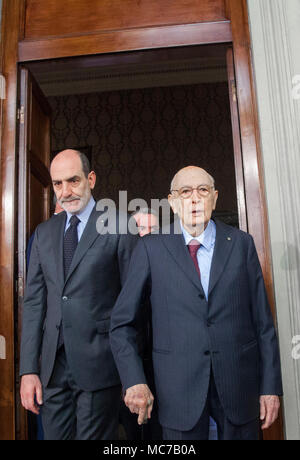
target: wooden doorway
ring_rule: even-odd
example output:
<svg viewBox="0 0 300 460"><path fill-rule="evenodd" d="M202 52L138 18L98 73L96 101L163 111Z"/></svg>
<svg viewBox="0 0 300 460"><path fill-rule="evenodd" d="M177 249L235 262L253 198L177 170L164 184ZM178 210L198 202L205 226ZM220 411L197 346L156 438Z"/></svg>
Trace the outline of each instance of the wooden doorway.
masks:
<svg viewBox="0 0 300 460"><path fill-rule="evenodd" d="M232 48L227 45L203 45L198 47L174 48L98 56L28 63L21 66L21 106L23 119L21 124L20 162L26 161L27 152L24 148L24 130L31 132L37 122L29 115L31 97L25 97L32 85L42 104L46 106L45 96L49 96L48 103L53 106L52 137L52 152L89 145L88 140L99 136L94 145L90 145L90 160L98 178L93 194L95 199L106 198L113 199L117 204L119 190L126 190L129 201L138 197L150 204L151 199L163 199L168 195L170 182L175 172L190 163L204 167L215 177L220 196L216 216L225 222L247 230L240 142L233 148L232 138L240 139L238 117L233 124L230 114L230 106L237 112L237 99L234 95L235 79L232 73ZM24 410L17 404L19 438L34 437L33 429L25 427L28 419ZM22 223L31 221L29 214L20 218L19 247L23 249L34 229L23 233ZM19 283L24 286L26 273L23 267L24 250L19 250ZM47 124L39 127L39 136L49 139L49 129ZM20 212L26 207L27 199L25 194L21 194L19 200ZM22 175L19 180L19 189L27 190L26 179ZM20 292L19 305L19 319L22 315L22 297ZM47 141L46 152L50 148ZM20 392L17 385L16 396ZM230 86L227 82L230 74ZM41 91L36 87L41 84ZM119 170L123 174L118 177Z"/></svg>
<svg viewBox="0 0 300 460"><path fill-rule="evenodd" d="M96 2L89 0L91 6L87 8L87 1L68 0L62 4L59 0L50 0L47 4L40 0L3 0L3 31L1 69L7 80L7 95L2 107L1 168L1 201L0 282L1 290L0 335L5 337L7 345L6 359L0 361L0 439L12 439L16 436L15 413L16 402L15 385L15 359L17 352L14 342L17 265L15 235L11 230L16 228L17 210L17 165L16 144L18 99L17 86L17 63L39 60L149 49L167 49L171 47L195 45L210 43L232 43L233 48L240 133L240 138L248 231L254 236L262 266L272 309L275 314L267 218L261 162L258 123L252 71L246 0L168 1L152 0L151 2L131 0ZM265 439L282 439L282 427L280 422L265 434ZM64 20L66 9L70 14L69 24ZM90 12L97 5L92 18Z"/></svg>
<svg viewBox="0 0 300 460"><path fill-rule="evenodd" d="M16 358L16 395L17 407L16 416L17 438L22 439L28 439L28 421L26 412L20 408L19 393L20 386L18 373L19 365L19 351L21 334L22 314L22 308L27 267L29 262L30 248L34 235L34 231L38 224L49 218L50 201L49 203L51 181L48 169L50 164L50 138L51 108L36 82L28 70L23 67L20 71L20 106L18 114L19 124L19 167L18 190L18 318L16 322L17 339L16 344L17 353Z"/></svg>

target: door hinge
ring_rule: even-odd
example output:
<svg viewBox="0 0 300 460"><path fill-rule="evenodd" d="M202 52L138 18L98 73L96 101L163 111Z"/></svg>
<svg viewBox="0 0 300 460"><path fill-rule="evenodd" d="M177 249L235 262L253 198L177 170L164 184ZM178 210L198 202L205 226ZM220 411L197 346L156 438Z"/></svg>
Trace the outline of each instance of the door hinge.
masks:
<svg viewBox="0 0 300 460"><path fill-rule="evenodd" d="M233 102L237 102L237 93L236 84L234 80L231 81L231 86L232 96Z"/></svg>
<svg viewBox="0 0 300 460"><path fill-rule="evenodd" d="M1 360L5 360L6 358L6 340L4 336L2 335L0 335L0 358Z"/></svg>
<svg viewBox="0 0 300 460"><path fill-rule="evenodd" d="M2 75L0 75L0 100L2 100L6 99L6 80L4 76Z"/></svg>
<svg viewBox="0 0 300 460"><path fill-rule="evenodd" d="M24 296L24 282L23 277L19 276L17 282L17 294L19 298L23 298Z"/></svg>
<svg viewBox="0 0 300 460"><path fill-rule="evenodd" d="M19 108L18 107L17 114L17 118L20 122L20 124L24 124L25 116L25 109L23 105Z"/></svg>

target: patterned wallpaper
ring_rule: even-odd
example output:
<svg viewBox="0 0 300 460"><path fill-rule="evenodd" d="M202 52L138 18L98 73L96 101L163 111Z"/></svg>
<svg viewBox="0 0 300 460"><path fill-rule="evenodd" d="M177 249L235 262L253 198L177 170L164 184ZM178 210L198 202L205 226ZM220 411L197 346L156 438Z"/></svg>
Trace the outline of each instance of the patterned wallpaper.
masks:
<svg viewBox="0 0 300 460"><path fill-rule="evenodd" d="M91 149L92 168L97 172L97 182L94 194L95 198L111 198L118 201L118 190L128 190L128 200L138 197L144 199L150 204L150 198L163 198L167 196L171 180L177 170L188 165L196 165L207 169L215 178L219 192L218 211L237 211L232 137L227 82L221 83L128 90L48 98L53 110L52 133L52 150L57 151L66 148L83 147Z"/></svg>

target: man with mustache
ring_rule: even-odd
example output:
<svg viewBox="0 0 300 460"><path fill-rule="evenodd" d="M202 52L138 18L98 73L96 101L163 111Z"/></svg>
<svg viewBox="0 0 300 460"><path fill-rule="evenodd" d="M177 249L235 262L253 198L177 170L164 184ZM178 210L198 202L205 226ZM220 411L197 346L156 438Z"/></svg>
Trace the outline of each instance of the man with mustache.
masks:
<svg viewBox="0 0 300 460"><path fill-rule="evenodd" d="M277 418L282 390L278 345L260 266L252 237L245 233L211 218L218 197L213 178L203 169L196 167L188 167L179 171L172 181L169 202L179 221L168 230L140 239L133 254L126 282L119 296L113 311L111 326L111 345L125 392L125 402L131 412L138 414L138 424L151 416L154 399L137 352L135 323L144 289L149 283L151 294L154 376L160 423L163 428L163 439L168 440L208 440L210 415L216 422L219 440L256 440L259 435L259 418L262 423L262 429L267 429Z"/></svg>
<svg viewBox="0 0 300 460"><path fill-rule="evenodd" d="M96 176L84 154L73 150L65 150L57 155L51 163L50 174L58 203L65 210L37 227L31 253L23 311L20 372L21 377L21 400L24 407L37 414L41 412L45 439L59 440L64 439L117 439L118 418L120 394L120 382L109 344L109 333L111 311L125 278L132 250L138 237L130 234L98 234L97 225L99 219L105 225L104 214L97 211L91 192L95 186Z"/></svg>

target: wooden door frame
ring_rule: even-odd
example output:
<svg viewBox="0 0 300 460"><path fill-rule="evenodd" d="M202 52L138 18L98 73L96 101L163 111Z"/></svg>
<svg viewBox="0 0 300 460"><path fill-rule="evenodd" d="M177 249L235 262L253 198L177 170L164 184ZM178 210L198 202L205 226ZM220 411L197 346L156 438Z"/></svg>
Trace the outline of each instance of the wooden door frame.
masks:
<svg viewBox="0 0 300 460"><path fill-rule="evenodd" d="M16 189L17 179L16 156L16 129L17 107L17 79L18 45L21 10L20 12L21 1L15 0L3 1L2 17L1 64L1 72L6 80L6 99L0 102L2 106L1 129L0 175L0 288L1 292L0 309L0 334L6 338L6 361L0 361L0 398L1 402L0 419L0 439L10 440L15 438L15 366L14 362L15 352L14 334L15 330L15 315L14 308L16 295L15 284L15 262L16 238L13 230L16 226Z"/></svg>
<svg viewBox="0 0 300 460"><path fill-rule="evenodd" d="M29 239L32 235L33 231L29 224L31 220L30 211L30 181L32 174L37 178L44 188L44 194L43 198L44 208L44 221L50 217L50 192L51 178L48 170L50 162L50 138L49 141L48 161L45 163L33 152L32 145L31 133L29 129L32 125L31 118L32 101L33 97L37 100L44 114L49 117L49 138L51 131L50 120L51 112L51 108L34 79L28 70L21 66L19 72L20 106L22 109L19 122L19 130L18 149L19 153L18 170L18 226L17 273L17 279L18 291L16 301L18 304L18 312L15 313L18 319L16 331L16 337L21 338L22 311L27 263L26 250ZM20 384L20 379L18 374L20 349L20 341L16 339L15 346L15 367L16 373L15 384L16 396L15 394L16 408L16 439L27 439L28 435L28 422L26 410L18 410L21 405L19 392Z"/></svg>
<svg viewBox="0 0 300 460"><path fill-rule="evenodd" d="M150 49L210 43L232 42L234 54L243 160L248 230L254 238L262 267L272 311L275 318L275 307L266 201L263 175L257 107L250 48L251 44L249 32L247 0L225 0L228 21L211 24L184 24L158 28L136 29L129 31L117 31L95 35L72 37L36 41L31 44L22 40L24 33L24 0L3 0L1 55L1 71L6 79L6 99L1 102L1 134L0 171L0 283L1 295L0 316L0 334L6 336L6 360L0 361L0 439L12 439L16 438L15 413L15 352L14 335L15 331L16 271L16 241L14 231L17 221L17 176L18 172L16 151L18 94L17 93L17 68L20 61L99 53L117 52L131 50ZM264 435L265 439L283 439L282 421Z"/></svg>

